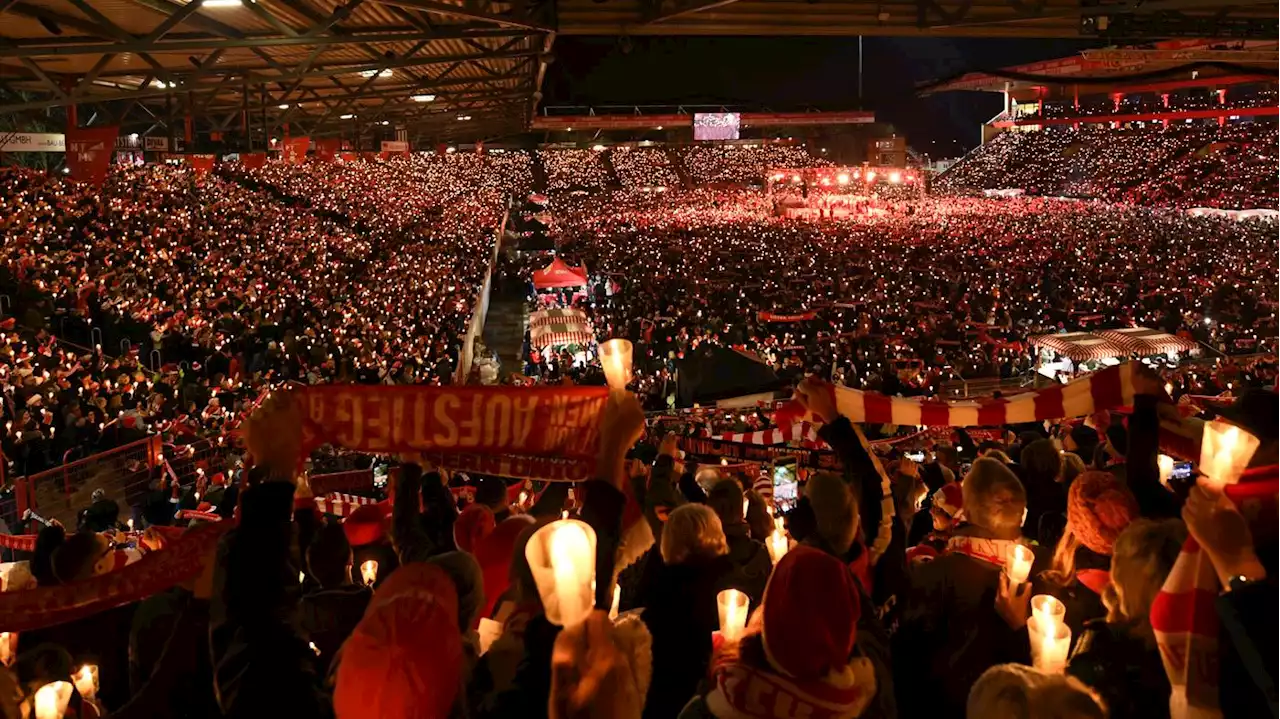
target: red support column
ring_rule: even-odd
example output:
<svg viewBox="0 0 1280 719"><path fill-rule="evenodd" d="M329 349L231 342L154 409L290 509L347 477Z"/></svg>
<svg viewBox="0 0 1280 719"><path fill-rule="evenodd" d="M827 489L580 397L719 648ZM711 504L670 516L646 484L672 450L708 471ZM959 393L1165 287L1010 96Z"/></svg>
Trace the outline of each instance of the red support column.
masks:
<svg viewBox="0 0 1280 719"><path fill-rule="evenodd" d="M1123 93L1114 93L1110 96L1113 101L1113 105L1114 111L1119 112L1120 107L1123 97Z"/></svg>
<svg viewBox="0 0 1280 719"><path fill-rule="evenodd" d="M1168 93L1162 93L1161 96L1163 107L1168 108L1170 105L1170 97Z"/></svg>

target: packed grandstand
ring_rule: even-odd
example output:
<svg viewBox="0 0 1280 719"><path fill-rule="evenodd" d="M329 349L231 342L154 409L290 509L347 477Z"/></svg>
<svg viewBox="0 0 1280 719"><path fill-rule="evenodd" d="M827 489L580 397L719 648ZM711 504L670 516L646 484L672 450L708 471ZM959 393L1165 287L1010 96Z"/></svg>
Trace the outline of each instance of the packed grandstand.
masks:
<svg viewBox="0 0 1280 719"><path fill-rule="evenodd" d="M756 608L748 638L810 612L848 624L839 667L856 645L872 676L822 695L830 716L961 716L972 709L988 667L1019 661L1061 675L1028 640L1026 607L953 609L984 634L973 646L943 639L952 665L928 644L944 616L924 617L909 572L967 535L956 513L962 499L972 523L1003 522L999 502L1018 504L1011 536L989 537L998 569L1020 535L1036 555L1035 593L1060 597L1076 640L1118 602L1082 573L1118 564L1159 555L1141 615L1139 691L1105 678L1106 656L1077 643L1070 685L1118 716L1143 716L1143 691L1169 691L1152 634L1166 630L1150 607L1187 531L1156 454L1200 461L1199 447L1175 449L1187 418L1267 394L1246 428L1274 451L1277 368L1277 126L1273 119L1110 126L1107 121L1002 132L936 177L926 167L841 165L802 141L631 143L568 148L476 147L398 155L218 162L207 169L169 163L113 166L101 186L30 168L0 168L0 376L4 461L0 495L6 594L63 590L64 615L20 595L0 612L0 655L31 683L50 671L38 657L42 641L62 645L77 667L90 656L102 672L99 696L75 686L83 717L135 706L155 683L187 709L150 716L217 716L279 692L324 706L298 715L357 717L390 671L375 658L388 639L367 626L388 586L419 558L435 557L422 579L450 598L420 617L450 654L426 661L440 685L405 696L432 706L420 716L548 716L555 629L544 615L582 600L544 596L534 548L512 560L517 534L572 512L620 559L585 602L644 610L652 676L627 677L614 716L791 716L741 708L732 682L773 682L762 673L714 674L733 635L704 594L733 586ZM562 472L511 471L398 440L414 411L364 402L378 392L488 384L571 402L604 398L612 370L601 343L629 340L631 401L608 400L599 453L641 480L634 487L565 494ZM302 667L216 697L205 674L222 675L235 639L190 618L191 594L149 574L135 585L158 590L154 624L128 612L148 593L96 584L103 596L72 595L101 568L75 530L111 531L123 570L159 547L176 557L185 535L240 521L229 551L260 574L232 572L240 616L252 615L247 582L262 580L300 608ZM272 542L281 526L259 526L248 478L276 469L280 445L309 450L283 464L315 482L298 495L299 554L284 581L251 561L248 541ZM819 648L780 658L744 637L739 662L785 662L789 696L812 696ZM791 581L852 596L853 617L838 600L773 618ZM472 434L481 447L516 441L500 408L481 420L478 399ZM625 572L626 542L647 517L658 545ZM817 470L834 451L846 467L879 473L849 487ZM163 674L177 640L205 648L178 679ZM808 488L789 505L778 472L797 457ZM936 693L912 691L912 665L947 674ZM676 576L721 561L735 584ZM1199 539L1205 498L1193 493L1187 521ZM502 312L519 328L509 349L497 332ZM123 639L87 626L121 616ZM697 544L713 523L723 552ZM543 459L595 462L590 451ZM985 421L938 420L969 409ZM870 423L861 438L839 415ZM954 551L982 558L977 542ZM1222 684L1248 684L1243 669Z"/></svg>

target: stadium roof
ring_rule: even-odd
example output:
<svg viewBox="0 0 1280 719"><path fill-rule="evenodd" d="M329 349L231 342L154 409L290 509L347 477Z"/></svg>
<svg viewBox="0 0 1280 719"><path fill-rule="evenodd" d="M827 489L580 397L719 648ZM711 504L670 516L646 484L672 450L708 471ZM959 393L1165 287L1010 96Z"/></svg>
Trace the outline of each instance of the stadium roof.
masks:
<svg viewBox="0 0 1280 719"><path fill-rule="evenodd" d="M76 105L81 123L118 124L127 132L174 126L190 114L199 133L238 132L242 126L262 132L288 123L295 134L348 135L404 127L413 141L469 140L524 130L535 111L556 35L853 35L1079 37L1097 33L1100 13L1134 15L1176 4L1179 16L1204 18L1216 9L1212 23L1264 17L1274 38L1276 6L1252 0L1149 0L1138 10L1126 4L1082 8L1077 0L736 0L49 0L0 0L0 115L47 119L47 109Z"/></svg>
<svg viewBox="0 0 1280 719"><path fill-rule="evenodd" d="M1107 48L1083 51L1076 56L1009 67L987 73L969 73L955 79L924 85L921 95L952 91L1008 92L1016 99L1029 100L1042 96L1067 96L1077 92L1081 95L1121 92L1131 93L1165 91L1196 87L1221 87L1252 82L1276 82L1277 54L1280 43L1275 40L1257 41L1198 40L1165 41L1138 48ZM1198 68L1181 72L1170 70L1185 66Z"/></svg>

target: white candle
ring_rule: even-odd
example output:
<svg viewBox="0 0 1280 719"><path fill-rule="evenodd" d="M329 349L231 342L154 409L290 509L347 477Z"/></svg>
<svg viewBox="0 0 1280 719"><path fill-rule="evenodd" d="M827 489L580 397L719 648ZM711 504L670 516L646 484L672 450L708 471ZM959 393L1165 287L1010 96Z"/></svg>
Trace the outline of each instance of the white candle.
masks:
<svg viewBox="0 0 1280 719"><path fill-rule="evenodd" d="M15 655L14 648L17 636L15 633L5 632L0 632L0 664L7 667L12 665Z"/></svg>
<svg viewBox="0 0 1280 719"><path fill-rule="evenodd" d="M1025 546L1016 545L1006 559L1005 571L1014 585L1018 585L1024 583L1029 575L1034 556L1033 552Z"/></svg>
<svg viewBox="0 0 1280 719"><path fill-rule="evenodd" d="M301 584L305 582L305 573L302 571L300 571L298 577L299 583Z"/></svg>
<svg viewBox="0 0 1280 719"><path fill-rule="evenodd" d="M789 550L789 540L785 533L775 529L768 538L767 545L767 549L775 566Z"/></svg>
<svg viewBox="0 0 1280 719"><path fill-rule="evenodd" d="M587 608L583 606L582 594L579 590L583 576L581 564L584 555L590 551L586 535L576 524L568 524L557 529L550 538L552 567L556 584L556 591L562 617L569 623L571 617L585 616Z"/></svg>
<svg viewBox="0 0 1280 719"><path fill-rule="evenodd" d="M1071 637L1071 630L1065 623L1052 621L1048 622L1042 621L1043 617L1034 615L1028 619L1027 625L1033 664L1036 669L1048 673L1061 673L1066 666Z"/></svg>
<svg viewBox="0 0 1280 719"><path fill-rule="evenodd" d="M78 672L72 677L77 691L85 700L91 702L95 699L99 684L99 669L97 665L87 664L82 666Z"/></svg>
<svg viewBox="0 0 1280 719"><path fill-rule="evenodd" d="M1175 466L1175 460L1171 457L1161 453L1158 457L1159 480L1167 488Z"/></svg>
<svg viewBox="0 0 1280 719"><path fill-rule="evenodd" d="M372 586L376 580L379 564L376 560L367 560L360 565L361 576L364 583L369 586Z"/></svg>
<svg viewBox="0 0 1280 719"><path fill-rule="evenodd" d="M1064 604L1056 598L1050 595L1035 595L1031 601L1031 607L1032 615L1040 618L1041 625L1045 626L1052 623L1062 623L1065 619L1066 608Z"/></svg>
<svg viewBox="0 0 1280 719"><path fill-rule="evenodd" d="M632 342L622 339L611 339L601 345L599 354L608 386L614 390L624 390L627 384L631 381L633 349Z"/></svg>
<svg viewBox="0 0 1280 719"><path fill-rule="evenodd" d="M72 685L65 681L57 681L43 686L36 692L34 700L35 719L61 719L64 715L72 693Z"/></svg>
<svg viewBox="0 0 1280 719"><path fill-rule="evenodd" d="M609 618L615 621L619 613L620 599L620 585L615 583L613 591L613 595L611 607L609 614Z"/></svg>
<svg viewBox="0 0 1280 719"><path fill-rule="evenodd" d="M1234 425L1219 421L1205 423L1203 433L1199 469L1206 478L1206 484L1220 492L1224 485L1236 483L1251 459L1259 444L1258 438Z"/></svg>
<svg viewBox="0 0 1280 719"><path fill-rule="evenodd" d="M719 613L721 635L728 641L735 641L741 637L745 629L748 614L749 598L741 591L734 589L727 589L718 593L717 598Z"/></svg>

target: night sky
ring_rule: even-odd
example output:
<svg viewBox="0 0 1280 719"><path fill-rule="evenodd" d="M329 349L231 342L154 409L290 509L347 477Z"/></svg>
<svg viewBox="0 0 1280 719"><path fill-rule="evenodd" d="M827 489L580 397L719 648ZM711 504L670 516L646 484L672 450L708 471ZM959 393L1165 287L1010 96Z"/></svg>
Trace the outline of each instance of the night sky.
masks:
<svg viewBox="0 0 1280 719"><path fill-rule="evenodd" d="M783 111L807 109L835 110L858 109L858 38L639 38L559 37L555 43L556 60L544 81L545 105L728 104ZM879 120L892 123L916 150L942 158L978 144L978 126L1001 110L998 94L954 93L917 99L914 89L916 83L978 70L1068 56L1094 44L1063 40L1013 40L865 37L862 108L873 110Z"/></svg>

